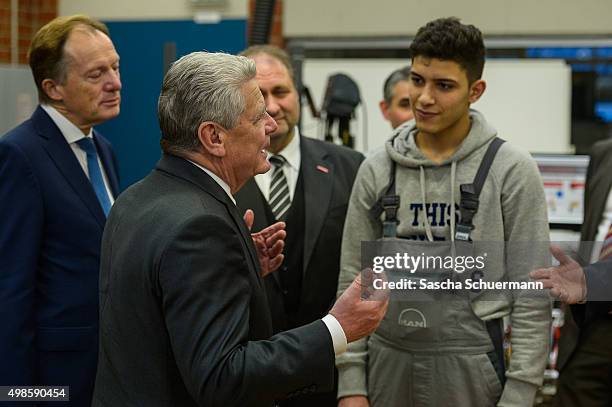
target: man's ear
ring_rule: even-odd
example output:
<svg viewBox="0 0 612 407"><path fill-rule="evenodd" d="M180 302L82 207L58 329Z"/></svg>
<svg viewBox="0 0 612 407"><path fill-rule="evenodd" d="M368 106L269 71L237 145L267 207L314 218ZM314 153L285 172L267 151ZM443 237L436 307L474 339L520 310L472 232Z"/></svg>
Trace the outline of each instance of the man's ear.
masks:
<svg viewBox="0 0 612 407"><path fill-rule="evenodd" d="M471 104L474 103L480 99L486 89L486 83L483 79L479 79L474 82L470 87L469 101Z"/></svg>
<svg viewBox="0 0 612 407"><path fill-rule="evenodd" d="M227 136L224 130L214 122L207 121L201 123L198 129L198 138L203 149L213 156L220 157L224 157L226 153L224 142Z"/></svg>
<svg viewBox="0 0 612 407"><path fill-rule="evenodd" d="M41 86L44 92L51 100L56 101L63 101L63 87L52 79L47 79L42 80Z"/></svg>
<svg viewBox="0 0 612 407"><path fill-rule="evenodd" d="M388 122L389 118L388 109L388 105L386 101L385 100L381 100L379 103L379 106L382 114L386 121L387 120Z"/></svg>

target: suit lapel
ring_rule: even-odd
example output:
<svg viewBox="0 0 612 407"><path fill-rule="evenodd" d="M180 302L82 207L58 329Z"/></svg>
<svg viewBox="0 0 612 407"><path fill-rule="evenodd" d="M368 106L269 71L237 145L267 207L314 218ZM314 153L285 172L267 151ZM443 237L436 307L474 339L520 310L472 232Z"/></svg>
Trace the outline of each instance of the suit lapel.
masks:
<svg viewBox="0 0 612 407"><path fill-rule="evenodd" d="M36 127L40 136L44 141L42 144L53 162L94 217L103 229L106 218L96 195L90 182L65 138L51 119L39 106L32 116L32 120Z"/></svg>
<svg viewBox="0 0 612 407"><path fill-rule="evenodd" d="M326 152L316 148L315 144L310 142L306 137L302 137L300 141L301 157L301 170L303 178L304 195L305 209L303 273L307 269L314 247L322 228L327 213L329 209L333 189L334 169L333 164L327 160L327 156Z"/></svg>
<svg viewBox="0 0 612 407"><path fill-rule="evenodd" d="M254 178L251 178L238 192L235 196L239 204L239 208L242 213L248 209L252 209L256 215L255 218L252 230L257 232L270 225L275 222L275 220L269 205L258 186ZM280 288L280 280L279 273L275 272L271 274L274 280ZM264 217L260 215L264 213Z"/></svg>
<svg viewBox="0 0 612 407"><path fill-rule="evenodd" d="M222 187L205 172L186 160L175 156L164 154L158 163L156 168L179 177L193 184L204 192L214 197L215 199L224 204L229 214L242 237L250 257L253 270L256 274L257 280L260 286L263 287L259 262L253 242L250 234L243 219L238 212L236 207Z"/></svg>
<svg viewBox="0 0 612 407"><path fill-rule="evenodd" d="M226 201L226 206L235 223L239 229L246 244L255 271L257 275L257 280L262 287L263 283L261 277L261 272L259 262L250 232L249 232L243 219L238 213L236 206L232 202L228 202L229 196Z"/></svg>

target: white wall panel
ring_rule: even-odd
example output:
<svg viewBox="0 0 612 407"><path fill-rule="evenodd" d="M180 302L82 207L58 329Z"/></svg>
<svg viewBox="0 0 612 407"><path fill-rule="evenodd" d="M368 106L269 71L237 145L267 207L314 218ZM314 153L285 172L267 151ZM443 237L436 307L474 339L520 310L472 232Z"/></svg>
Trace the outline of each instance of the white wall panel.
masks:
<svg viewBox="0 0 612 407"><path fill-rule="evenodd" d="M383 36L414 35L419 27L431 20L439 17L456 16L468 23L474 24L486 34L523 35L554 34L569 34L573 35L590 34L612 34L612 0L476 0L379 0L375 1L357 0L284 0L284 34L289 37Z"/></svg>
<svg viewBox="0 0 612 407"><path fill-rule="evenodd" d="M472 106L484 113L491 124L497 129L500 136L530 152L561 153L571 152L570 138L571 114L571 70L562 60L487 60L483 77L489 86L482 98ZM382 146L391 133L390 125L383 119L377 103L382 99L382 85L387 75L393 70L405 65L408 61L397 59L376 60L354 59L306 59L303 68L303 80L305 85L309 86L318 107L320 108L328 75L341 72L350 75L358 84L364 104L356 109L357 118L351 121L351 132L356 138L356 148L360 151L369 151ZM303 134L322 139L324 129L310 114L307 108L303 110ZM367 141L363 141L367 133Z"/></svg>
<svg viewBox="0 0 612 407"><path fill-rule="evenodd" d="M219 14L222 18L246 18L248 11L248 0L227 0L226 7L194 8L189 0L64 0L59 0L59 15L86 14L102 20L161 20L184 19L192 19L197 11Z"/></svg>

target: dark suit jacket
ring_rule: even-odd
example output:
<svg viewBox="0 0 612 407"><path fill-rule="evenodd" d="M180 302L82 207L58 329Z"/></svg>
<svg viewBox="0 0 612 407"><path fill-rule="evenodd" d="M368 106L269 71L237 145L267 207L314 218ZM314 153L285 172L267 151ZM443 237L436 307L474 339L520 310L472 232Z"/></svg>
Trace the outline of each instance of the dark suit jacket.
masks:
<svg viewBox="0 0 612 407"><path fill-rule="evenodd" d="M97 363L98 307L98 277L100 246L105 217L91 184L65 138L44 110L38 107L30 118L0 139L0 313L0 385L70 385L71 405L89 405L91 398ZM118 194L117 165L109 143L94 131L94 139L113 193Z"/></svg>
<svg viewBox="0 0 612 407"><path fill-rule="evenodd" d="M327 313L335 301L337 290L342 235L348 202L355 177L359 166L364 158L362 154L349 149L303 136L300 140L301 162L300 175L303 181L305 202L304 239L302 281L299 307L295 320L289 321L285 314L278 271L265 278L276 331L302 325L322 317ZM258 187L253 178L235 195L241 213L250 208L255 212L255 223L252 230L257 231L275 222L271 209ZM286 257L291 257L292 253L285 253Z"/></svg>
<svg viewBox="0 0 612 407"><path fill-rule="evenodd" d="M100 355L93 406L270 406L274 399L331 388L333 380L334 353L331 336L321 320L300 328L273 336L270 316L258 261L250 234L231 200L219 185L203 171L182 158L164 155L152 173L123 193L111 211L103 237L100 288Z"/></svg>
<svg viewBox="0 0 612 407"><path fill-rule="evenodd" d="M612 140L604 140L593 145L591 156L587 173L587 182L585 187L584 206L584 220L581 232L581 242L578 255L580 264L587 265L590 261L593 248L592 244L595 239L612 184ZM607 307L607 305L595 302L582 305L571 305L571 315L573 319L568 314L560 338L558 363L559 369L563 369L577 345L580 337L580 328L598 313L607 311L601 307Z"/></svg>
<svg viewBox="0 0 612 407"><path fill-rule="evenodd" d="M587 296L589 301L605 301L605 304L601 304L603 308L602 312L610 312L612 309L612 302L609 301L612 297L612 257L608 257L604 259L585 267L584 270L587 287Z"/></svg>

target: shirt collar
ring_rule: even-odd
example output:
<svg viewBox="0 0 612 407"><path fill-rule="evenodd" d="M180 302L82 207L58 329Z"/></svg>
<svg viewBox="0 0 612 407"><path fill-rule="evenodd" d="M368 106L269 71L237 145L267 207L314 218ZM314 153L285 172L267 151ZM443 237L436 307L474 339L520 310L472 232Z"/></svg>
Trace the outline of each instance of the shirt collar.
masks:
<svg viewBox="0 0 612 407"><path fill-rule="evenodd" d="M222 188L230 198L234 204L235 205L236 205L236 201L232 195L231 190L228 184L222 179L208 169L200 165L193 161L189 160L186 161L188 161L208 174L218 185L222 187Z"/></svg>
<svg viewBox="0 0 612 407"><path fill-rule="evenodd" d="M299 171L300 159L300 135L297 126L294 129L294 134L292 140L287 145L284 149L277 153L277 155L282 155L286 160L288 165L296 171Z"/></svg>
<svg viewBox="0 0 612 407"><path fill-rule="evenodd" d="M51 119L56 125L66 140L68 144L74 143L86 137L93 138L93 128L90 128L89 134L84 135L82 131L74 124L70 121L56 109L52 106L47 104L42 104L41 107L50 117Z"/></svg>

